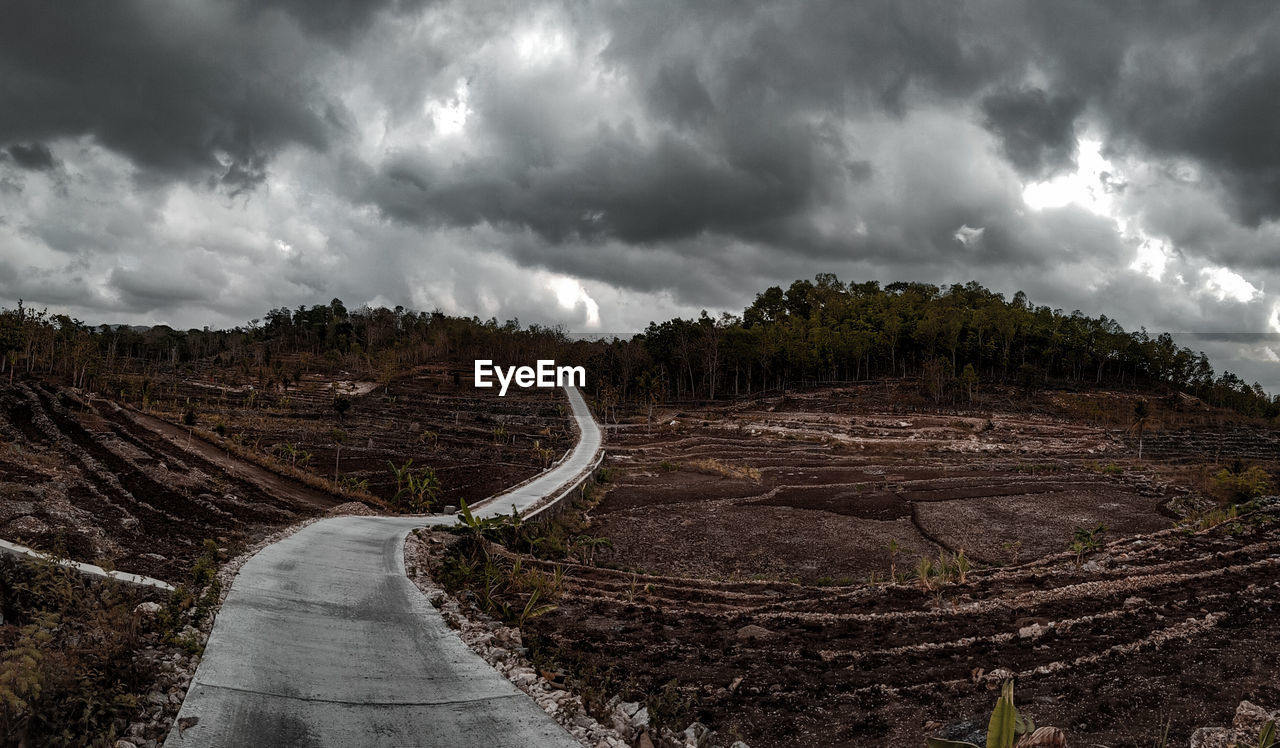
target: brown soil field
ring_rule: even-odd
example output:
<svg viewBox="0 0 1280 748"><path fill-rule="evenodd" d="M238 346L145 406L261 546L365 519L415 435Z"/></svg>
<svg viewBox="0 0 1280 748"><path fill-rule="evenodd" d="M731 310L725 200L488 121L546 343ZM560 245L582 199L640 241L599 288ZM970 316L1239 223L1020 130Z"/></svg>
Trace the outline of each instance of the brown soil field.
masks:
<svg viewBox="0 0 1280 748"><path fill-rule="evenodd" d="M338 504L340 500L246 465L240 474L229 473L219 462L166 437L112 403L83 401L77 394L48 385L21 383L0 390L0 537L48 551L61 551L74 560L105 562L122 570L182 582L207 537L229 548Z"/></svg>
<svg viewBox="0 0 1280 748"><path fill-rule="evenodd" d="M729 578L769 577L810 583L820 580L864 581L871 573L888 574L890 541L897 541L905 567L920 556L962 550L975 562L1008 562L1024 560L1065 549L1075 528L1105 524L1112 536L1156 531L1170 526L1169 499L1190 494L1190 488L1152 480L1133 458L1133 448L1105 430L1052 416L1010 412L979 416L841 412L840 401L856 402L856 390L792 397L787 404L743 405L666 417L659 428L626 426L610 429L607 465L613 475L608 497L592 512L594 531L615 543L603 556L607 562L652 573Z"/></svg>
<svg viewBox="0 0 1280 748"><path fill-rule="evenodd" d="M290 477L287 468L301 468L316 476L332 478L336 446L330 434L338 426L347 434L338 464L343 478L365 483L372 494L389 499L395 488L390 463L434 468L444 489L437 506L478 501L538 473L543 459L532 452L533 441L552 449L548 459L557 459L573 442L570 424L557 394L544 391L509 392L507 398L475 390L465 378L455 384L444 372L419 371L389 382L374 393L372 384L309 375L286 393L210 384L188 376L151 375L143 401L126 405L32 380L0 388L0 537L81 560L172 581L184 580L205 539L214 539L231 553L276 529L329 509L349 499ZM215 425L239 448L256 450L264 467L228 453L210 431ZM332 407L335 384L353 403L340 424ZM273 446L284 443L312 457L294 467ZM181 424L188 408L198 415L195 429Z"/></svg>
<svg viewBox="0 0 1280 748"><path fill-rule="evenodd" d="M623 425L609 429L604 498L587 512L588 534L610 538L592 566L569 563L557 610L527 624L526 641L570 670L637 695L660 693L673 679L688 709L683 720L699 719L717 730L724 745L739 737L752 746L919 746L931 735L980 741L1003 669L1017 676L1017 702L1037 723L1066 729L1073 745L1152 746L1168 723L1171 746L1202 725L1227 724L1240 699L1280 704L1280 630L1273 621L1280 602L1280 508L1198 532L1174 528L1176 507L1211 505L1172 465L1216 458L1190 449L1203 435L1192 425L1159 432L1157 460L1137 460L1134 439L1046 408L961 414L877 410L851 389L660 415L661 426ZM923 588L908 574L919 558L962 549L976 564L966 579ZM1066 550L1075 529L1106 524L1105 546L1080 563ZM1204 427L1238 444L1243 456L1274 469L1274 454L1250 450L1246 427ZM887 584L894 540L899 584Z"/></svg>
<svg viewBox="0 0 1280 748"><path fill-rule="evenodd" d="M571 447L574 437L566 405L558 391L511 388L505 397L473 387L469 371L455 377L443 368L423 368L382 383L362 381L346 373L308 374L288 389L220 384L218 370L167 375L150 382L149 410L178 425L188 409L195 412L200 430L218 428L231 440L266 457L301 468L318 477L333 479L336 465L343 480L365 483L367 492L388 500L396 491L391 465L401 466L412 459L416 468L429 467L436 471L443 490L438 506L478 501L535 475L545 463L533 450L535 441L556 460ZM351 400L350 409L340 419L332 404L338 394ZM339 453L332 434L337 428L347 435ZM295 461L287 452L294 449L299 456Z"/></svg>

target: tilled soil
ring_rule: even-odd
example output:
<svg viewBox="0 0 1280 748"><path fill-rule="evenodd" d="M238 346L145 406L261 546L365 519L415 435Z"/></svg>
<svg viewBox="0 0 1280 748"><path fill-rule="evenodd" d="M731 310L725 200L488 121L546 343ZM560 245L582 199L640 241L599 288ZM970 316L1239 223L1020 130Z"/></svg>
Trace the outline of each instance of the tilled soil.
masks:
<svg viewBox="0 0 1280 748"><path fill-rule="evenodd" d="M240 444L331 480L337 470L345 481L364 482L369 492L383 499L391 499L397 489L392 466L400 467L412 460L414 468L433 468L442 486L438 506L478 501L531 477L570 448L575 438L565 401L558 391L513 388L502 398L494 390L475 389L469 373L454 379L451 373L439 367L423 367L381 384L356 380L347 375L308 374L286 391L277 386L224 385L216 379L227 372L215 370L169 375L155 383L152 407L176 424L192 409L201 428L217 427ZM350 399L350 409L340 417L332 406L337 394ZM340 449L333 436L336 429L346 435ZM535 452L535 444L548 452L544 457Z"/></svg>
<svg viewBox="0 0 1280 748"><path fill-rule="evenodd" d="M112 403L83 401L74 393L38 383L19 383L0 391L0 452L0 537L48 551L61 551L74 560L112 563L119 569L177 582L183 581L206 538L228 548L337 505L340 501L296 483L287 492L227 472L221 465L147 427Z"/></svg>
<svg viewBox="0 0 1280 748"><path fill-rule="evenodd" d="M1172 516L1164 504L1188 489L1151 481L1133 459L1132 447L1103 430L1060 419L1023 413L998 413L989 418L929 414L855 413L837 392L814 403L795 397L788 405L734 406L673 417L653 429L629 426L610 430L607 465L612 471L610 493L593 514L593 532L610 538L615 546L601 556L605 562L654 573L736 578L767 576L804 581L859 580L890 573L890 544L896 542L904 568L920 557L961 550L978 563L1012 563L1065 549L1075 530L1105 524L1110 536L1154 531L1169 526Z"/></svg>
<svg viewBox="0 0 1280 748"><path fill-rule="evenodd" d="M907 585L818 588L772 582L726 582L643 575L571 564L557 610L528 624L530 633L580 670L606 671L643 692L656 693L674 677L696 702L695 715L724 735L741 737L753 746L866 745L919 746L927 734L963 737L983 728L1003 668L1017 676L1017 701L1038 723L1063 727L1076 745L1148 745L1169 720L1171 744L1186 740L1197 726L1227 722L1241 698L1272 704L1280 698L1280 633L1273 622L1280 605L1280 524L1237 537L1221 528L1189 537L1169 532L1115 542L1082 569L1060 556L1043 563L973 573L965 584L949 584L932 593Z"/></svg>
<svg viewBox="0 0 1280 748"><path fill-rule="evenodd" d="M1170 745L1184 744L1196 727L1228 723L1239 700L1280 703L1280 627L1280 522L1232 523L1195 534L1173 529L1172 502L1205 502L1187 487L1152 479L1151 463L1136 460L1133 439L1064 418L1013 410L978 416L857 410L838 390L807 398L662 415L655 427L623 425L609 434L605 498L590 514L588 533L614 542L597 553L597 567L569 564L557 610L528 624L529 638L580 673L602 673L642 694L658 694L674 678L696 717L718 730L725 746L736 737L759 746L919 746L929 734L979 742L1002 678L1016 675L1018 703L1037 723L1066 729L1073 745L1154 745L1168 723ZM918 558L962 549L978 566L965 580L923 589L910 574ZM1076 529L1106 524L1106 546L1080 563L1066 550ZM1157 439L1160 449L1195 442L1185 436ZM886 585L892 563L900 582Z"/></svg>

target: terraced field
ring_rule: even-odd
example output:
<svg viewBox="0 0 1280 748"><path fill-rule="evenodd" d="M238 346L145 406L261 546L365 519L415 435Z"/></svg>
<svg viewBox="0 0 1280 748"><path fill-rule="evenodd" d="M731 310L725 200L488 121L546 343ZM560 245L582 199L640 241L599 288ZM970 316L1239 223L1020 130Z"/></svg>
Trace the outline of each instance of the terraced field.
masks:
<svg viewBox="0 0 1280 748"><path fill-rule="evenodd" d="M118 405L99 400L90 403L72 392L41 384L19 383L0 391L0 512L0 537L45 550L59 550L76 560L110 563L123 570L171 580L182 580L206 538L231 545L320 512L339 503L337 499L267 474L229 473L215 456L204 456L173 441Z"/></svg>
<svg viewBox="0 0 1280 748"><path fill-rule="evenodd" d="M1021 561L1065 549L1075 529L1105 524L1111 536L1153 531L1170 526L1169 500L1189 494L1187 487L1155 482L1135 465L1133 448L1103 430L1044 416L1010 413L982 417L840 413L838 394L770 409L741 406L675 417L656 430L623 426L611 432L608 462L613 488L594 513L594 531L613 539L606 561L647 571L722 578L764 575L801 581L858 580L890 573L890 542L896 543L904 563L945 549L988 564Z"/></svg>
<svg viewBox="0 0 1280 748"><path fill-rule="evenodd" d="M581 670L610 671L615 680L654 694L674 677L692 703L691 713L727 735L739 735L753 746L840 745L920 745L925 735L969 736L983 728L996 685L1011 673L1017 677L1019 702L1038 723L1063 727L1076 745L1148 745L1171 719L1170 738L1185 741L1197 726L1226 723L1241 698L1274 704L1279 698L1280 637L1273 620L1280 603L1280 524L1249 526L1242 536L1222 527L1188 537L1169 531L1115 541L1082 570L1061 555L1021 566L972 573L965 584L949 584L932 593L907 585L819 588L774 582L726 582L638 574L570 565L557 611L530 623L531 635Z"/></svg>
<svg viewBox="0 0 1280 748"><path fill-rule="evenodd" d="M274 385L226 384L217 369L169 376L151 382L150 407L174 423L180 423L189 408L202 428L218 428L237 443L325 478L333 478L336 469L344 480L365 484L370 493L388 500L396 491L391 465L401 466L413 459L415 467L434 468L443 489L439 506L484 498L528 478L572 447L573 437L565 403L555 391L513 389L505 397L473 388L469 373L455 377L446 369L425 367L380 384L341 374L304 374L286 390ZM349 411L340 415L333 407L336 396L350 400ZM341 431L341 444L335 439L334 430Z"/></svg>
<svg viewBox="0 0 1280 748"><path fill-rule="evenodd" d="M570 667L639 694L659 694L674 680L687 720L698 718L718 730L726 745L737 736L753 746L919 746L929 734L979 742L999 682L1016 675L1019 702L1038 724L1064 728L1074 745L1147 746L1170 724L1170 745L1184 744L1195 727L1228 723L1240 699L1280 703L1280 627L1280 505L1198 533L1174 528L1176 509L1212 504L1191 485L1167 480L1178 457L1137 460L1133 438L1051 414L1012 411L973 415L880 411L857 402L856 393L835 391L770 402L664 414L656 427L621 425L610 434L606 495L589 513L586 533L613 541L596 553L596 566L567 564L557 611L529 623L527 639ZM976 565L963 580L917 582L916 561L962 550ZM1076 529L1106 525L1103 548L1080 559L1066 550ZM1163 434L1146 443L1195 445L1197 436ZM1184 459L1213 463L1202 451ZM523 560L548 572L555 564ZM1244 458L1255 455L1237 438ZM1256 462L1274 468L1265 452Z"/></svg>

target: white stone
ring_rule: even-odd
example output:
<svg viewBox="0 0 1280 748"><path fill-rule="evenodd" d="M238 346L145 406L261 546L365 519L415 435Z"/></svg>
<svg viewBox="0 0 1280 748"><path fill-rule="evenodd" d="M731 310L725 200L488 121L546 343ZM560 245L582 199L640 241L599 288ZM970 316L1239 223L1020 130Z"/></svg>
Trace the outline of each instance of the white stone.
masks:
<svg viewBox="0 0 1280 748"><path fill-rule="evenodd" d="M163 607L159 603L148 601L138 604L134 609L133 613L138 616L150 617L159 614Z"/></svg>

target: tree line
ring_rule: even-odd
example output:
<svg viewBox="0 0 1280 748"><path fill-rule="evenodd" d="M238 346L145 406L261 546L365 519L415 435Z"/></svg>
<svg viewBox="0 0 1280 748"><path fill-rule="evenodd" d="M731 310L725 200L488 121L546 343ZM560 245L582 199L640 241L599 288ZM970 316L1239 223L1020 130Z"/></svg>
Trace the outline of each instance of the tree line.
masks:
<svg viewBox="0 0 1280 748"><path fill-rule="evenodd" d="M588 366L588 386L604 405L717 399L779 391L801 385L893 378L915 379L937 403L970 400L981 383L1000 383L1032 388L1060 385L1132 388L1160 392L1182 391L1250 416L1280 417L1280 399L1228 372L1216 374L1205 355L1176 344L1168 333L1126 332L1115 320L1033 305L1022 291L1007 299L975 282L944 287L922 283L845 283L828 273L764 291L738 316L727 314L653 322L642 332L626 340L592 341L570 339L562 329L409 310L363 307L350 310L337 298L327 304L274 309L246 325L224 330L88 326L70 317L19 307L0 310L0 372L60 376L79 388L98 389L105 374L128 366L157 370L194 364L259 371L284 357L304 358L316 369L339 369L386 380L408 367L445 362L467 371L471 360L483 358L510 365L545 358Z"/></svg>

